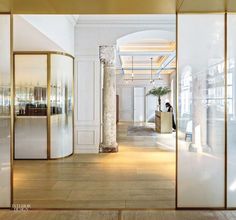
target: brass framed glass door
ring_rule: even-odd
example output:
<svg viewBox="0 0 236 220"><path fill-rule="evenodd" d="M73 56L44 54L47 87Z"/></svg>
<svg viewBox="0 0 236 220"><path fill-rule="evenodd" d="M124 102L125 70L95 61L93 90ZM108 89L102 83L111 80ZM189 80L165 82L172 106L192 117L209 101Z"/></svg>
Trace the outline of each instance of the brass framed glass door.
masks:
<svg viewBox="0 0 236 220"><path fill-rule="evenodd" d="M47 54L15 54L14 58L15 98L15 126L14 159L47 159Z"/></svg>
<svg viewBox="0 0 236 220"><path fill-rule="evenodd" d="M0 208L5 208L11 206L12 190L12 181L11 183L12 167L11 155L12 153L11 149L12 139L12 134L11 130L12 126L11 116L12 100L11 98L12 94L12 86L11 65L11 15L5 14L0 14L0 76L0 181Z"/></svg>

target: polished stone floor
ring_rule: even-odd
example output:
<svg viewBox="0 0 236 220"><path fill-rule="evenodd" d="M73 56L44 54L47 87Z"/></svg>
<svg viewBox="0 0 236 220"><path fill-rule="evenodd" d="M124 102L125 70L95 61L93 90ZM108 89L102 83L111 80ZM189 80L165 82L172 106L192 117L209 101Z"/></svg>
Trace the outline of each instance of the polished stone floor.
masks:
<svg viewBox="0 0 236 220"><path fill-rule="evenodd" d="M14 162L14 204L30 204L32 208L74 208L85 209L89 208L96 209L136 209L143 208L154 209L175 208L175 156L174 145L175 141L174 134L158 135L157 137L127 136L127 127L131 124L125 123L121 123L118 127L118 134L119 152L110 154L77 154L67 158L59 160L43 161L38 160L32 161L23 160Z"/></svg>

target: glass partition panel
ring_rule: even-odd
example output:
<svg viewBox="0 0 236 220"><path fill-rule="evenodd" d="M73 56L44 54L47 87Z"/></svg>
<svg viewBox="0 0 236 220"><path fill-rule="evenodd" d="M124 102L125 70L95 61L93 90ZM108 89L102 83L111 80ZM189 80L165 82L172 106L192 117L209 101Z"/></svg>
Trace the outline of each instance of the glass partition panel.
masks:
<svg viewBox="0 0 236 220"><path fill-rule="evenodd" d="M224 207L224 180L225 136L225 127L224 84L224 15L203 14L197 15L179 15L178 24L178 87L178 165L177 163L178 175L177 189L178 196L177 207Z"/></svg>
<svg viewBox="0 0 236 220"><path fill-rule="evenodd" d="M10 15L0 15L0 207L10 207L11 203L10 199L11 197L11 169L10 162L11 164L10 138L10 126L11 122L10 117L10 103L11 105L10 98L11 97L10 90L10 31Z"/></svg>
<svg viewBox="0 0 236 220"><path fill-rule="evenodd" d="M227 76L227 111L228 109L227 116L228 122L227 126L228 126L227 130L228 146L227 152L228 154L227 158L228 158L228 196L228 207L236 207L236 137L235 133L236 129L236 41L235 43L236 35L236 15L231 13L228 17L228 22L227 26L228 30L228 62L227 71L228 69Z"/></svg>
<svg viewBox="0 0 236 220"><path fill-rule="evenodd" d="M72 94L73 64L73 60L71 57L57 54L51 54L51 86L50 84L51 91L51 95L50 99L51 103L51 116L50 120L51 124L51 158L65 157L73 153L73 139L72 106Z"/></svg>
<svg viewBox="0 0 236 220"><path fill-rule="evenodd" d="M47 55L42 55L16 54L15 57L15 155L15 159L47 159Z"/></svg>

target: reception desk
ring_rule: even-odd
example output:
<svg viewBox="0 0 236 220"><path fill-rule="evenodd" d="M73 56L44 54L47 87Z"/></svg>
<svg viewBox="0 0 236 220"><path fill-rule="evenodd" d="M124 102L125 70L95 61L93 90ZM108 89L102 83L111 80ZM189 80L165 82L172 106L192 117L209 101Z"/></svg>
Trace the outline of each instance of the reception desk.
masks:
<svg viewBox="0 0 236 220"><path fill-rule="evenodd" d="M155 128L157 132L162 133L172 133L172 112L165 112L155 111Z"/></svg>

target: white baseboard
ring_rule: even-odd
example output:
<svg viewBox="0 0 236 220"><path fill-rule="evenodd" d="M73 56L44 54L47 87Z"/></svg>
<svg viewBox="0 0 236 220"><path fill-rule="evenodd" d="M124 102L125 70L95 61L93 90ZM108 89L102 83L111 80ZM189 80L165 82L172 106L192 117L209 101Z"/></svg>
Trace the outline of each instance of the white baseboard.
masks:
<svg viewBox="0 0 236 220"><path fill-rule="evenodd" d="M96 154L99 153L99 148L98 146L94 146L90 147L92 146L87 147L81 146L82 147L77 146L76 148L75 146L74 153L77 154L85 154L92 153Z"/></svg>

